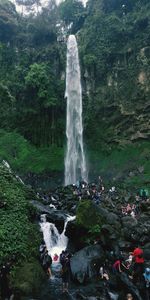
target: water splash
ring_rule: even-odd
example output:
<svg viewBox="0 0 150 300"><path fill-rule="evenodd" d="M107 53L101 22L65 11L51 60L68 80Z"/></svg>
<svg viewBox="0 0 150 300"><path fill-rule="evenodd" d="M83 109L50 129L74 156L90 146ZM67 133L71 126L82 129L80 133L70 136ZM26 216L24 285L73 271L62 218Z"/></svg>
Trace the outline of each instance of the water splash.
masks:
<svg viewBox="0 0 150 300"><path fill-rule="evenodd" d="M40 224L41 230L43 233L43 237L49 253L52 257L56 254L59 256L60 255L62 251L66 249L68 243L68 239L66 235L65 234L66 227L68 222L71 221L72 221L76 218L73 216L68 216L65 222L63 232L60 234L57 229L55 225L55 224L47 222L45 213L42 215L41 216L41 220Z"/></svg>
<svg viewBox="0 0 150 300"><path fill-rule="evenodd" d="M66 79L66 89L65 96L67 99L67 122L66 126L67 146L67 151L65 159L65 185L74 184L79 180L83 180L88 181L87 169L83 145L83 136L82 113L82 96L81 81L79 60L78 53L78 49L76 39L74 35L70 35L68 39L67 46L67 56Z"/></svg>

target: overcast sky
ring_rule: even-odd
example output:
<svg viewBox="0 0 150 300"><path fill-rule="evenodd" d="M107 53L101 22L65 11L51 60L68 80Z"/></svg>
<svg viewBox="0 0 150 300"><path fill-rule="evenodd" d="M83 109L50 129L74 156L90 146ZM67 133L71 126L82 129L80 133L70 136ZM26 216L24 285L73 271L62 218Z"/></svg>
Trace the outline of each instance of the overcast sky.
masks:
<svg viewBox="0 0 150 300"><path fill-rule="evenodd" d="M20 5L19 7L16 3L16 0L11 0L16 6L17 10L21 12L22 10ZM40 1L42 5L43 6L45 7L48 1L49 0L42 0ZM62 2L63 1L65 0L56 0L56 4L58 4ZM85 3L89 0L80 0L82 1L85 6L87 4Z"/></svg>

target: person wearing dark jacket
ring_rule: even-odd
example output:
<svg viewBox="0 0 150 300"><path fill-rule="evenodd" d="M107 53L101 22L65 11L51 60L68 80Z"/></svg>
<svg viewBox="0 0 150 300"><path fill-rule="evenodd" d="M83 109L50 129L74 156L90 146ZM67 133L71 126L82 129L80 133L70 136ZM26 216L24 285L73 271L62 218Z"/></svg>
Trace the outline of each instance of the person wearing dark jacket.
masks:
<svg viewBox="0 0 150 300"><path fill-rule="evenodd" d="M43 261L43 267L45 271L49 276L50 278L52 274L51 271L52 258L51 257L48 253L48 250L46 250L44 254Z"/></svg>

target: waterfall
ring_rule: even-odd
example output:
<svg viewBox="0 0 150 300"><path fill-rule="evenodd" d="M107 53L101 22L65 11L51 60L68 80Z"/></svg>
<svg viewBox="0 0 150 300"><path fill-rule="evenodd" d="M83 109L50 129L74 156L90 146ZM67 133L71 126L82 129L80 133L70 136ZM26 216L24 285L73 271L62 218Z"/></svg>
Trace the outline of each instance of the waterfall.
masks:
<svg viewBox="0 0 150 300"><path fill-rule="evenodd" d="M55 253L59 256L61 254L62 250L65 250L67 246L68 242L68 239L66 235L65 234L66 227L68 222L74 220L75 218L76 217L68 216L65 222L63 231L60 235L59 233L55 225L55 224L47 222L46 218L46 214L42 214L44 215L41 215L41 220L40 225L44 240L48 250L49 254L53 257Z"/></svg>
<svg viewBox="0 0 150 300"><path fill-rule="evenodd" d="M87 174L87 170L85 157L83 145L83 136L82 113L82 94L80 73L80 69L78 53L78 49L76 39L74 35L70 35L68 39L67 46L67 55L66 78L66 87L65 96L67 99L66 135L67 139L67 150L65 160L65 185L74 184L79 180L84 180L87 182L88 178Z"/></svg>

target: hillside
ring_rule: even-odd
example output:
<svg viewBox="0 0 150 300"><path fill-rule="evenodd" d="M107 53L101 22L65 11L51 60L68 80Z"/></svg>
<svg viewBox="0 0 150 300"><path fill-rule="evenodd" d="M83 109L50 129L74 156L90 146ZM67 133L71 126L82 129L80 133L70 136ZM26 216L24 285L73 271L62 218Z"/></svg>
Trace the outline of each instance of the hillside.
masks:
<svg viewBox="0 0 150 300"><path fill-rule="evenodd" d="M78 38L82 76L83 98L84 138L90 170L90 178L95 177L100 173L107 179L118 178L125 178L127 183L132 179L133 184L149 184L149 132L149 103L150 92L149 88L150 80L150 5L148 0L141 1L133 0L119 1L89 0L85 9L80 1L67 0L59 6L52 5L47 9L35 16L31 15L23 17L17 13L13 4L6 0L0 0L0 60L1 64L0 77L0 119L1 123L0 138L0 158L8 160L13 167L22 175L35 174L50 174L57 173L62 176L65 147L65 111L66 103L64 99L65 81L66 47L66 39L69 33L75 33ZM129 177L130 172L134 175Z"/></svg>
<svg viewBox="0 0 150 300"><path fill-rule="evenodd" d="M38 227L34 220L35 212L29 201L33 196L32 191L28 190L25 186L9 167L5 161L0 166L0 239L1 248L0 253L0 266L4 265L10 267L10 280L11 284L18 295L23 292L24 294L37 291L38 289L39 281L41 281L43 274L38 259L38 249L41 238Z"/></svg>

